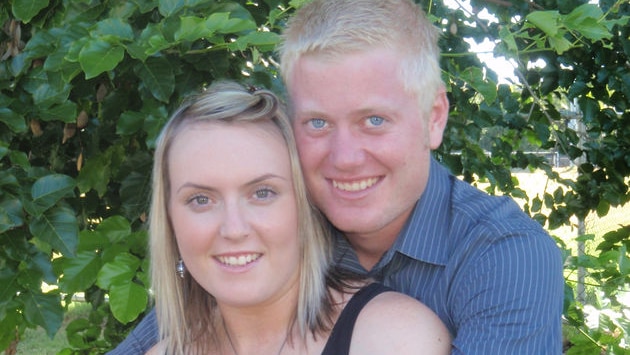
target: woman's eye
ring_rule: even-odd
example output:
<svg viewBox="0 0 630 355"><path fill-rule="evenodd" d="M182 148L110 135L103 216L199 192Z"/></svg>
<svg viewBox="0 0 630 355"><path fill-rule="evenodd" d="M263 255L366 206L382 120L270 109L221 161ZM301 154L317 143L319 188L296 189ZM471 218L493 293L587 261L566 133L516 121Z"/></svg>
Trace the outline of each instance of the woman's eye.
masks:
<svg viewBox="0 0 630 355"><path fill-rule="evenodd" d="M384 122L385 121L382 117L376 116L371 116L367 118L367 124L370 126L374 127L381 126Z"/></svg>
<svg viewBox="0 0 630 355"><path fill-rule="evenodd" d="M275 191L269 188L263 188L259 189L254 192L254 196L256 199L263 200L268 199L276 195Z"/></svg>
<svg viewBox="0 0 630 355"><path fill-rule="evenodd" d="M310 126L316 129L321 129L325 127L326 126L326 122L324 119L318 118L314 118L309 120L309 124L312 125Z"/></svg>
<svg viewBox="0 0 630 355"><path fill-rule="evenodd" d="M198 196L194 196L188 201L191 203L193 203L197 205L206 205L209 203L209 199L207 196L199 195Z"/></svg>

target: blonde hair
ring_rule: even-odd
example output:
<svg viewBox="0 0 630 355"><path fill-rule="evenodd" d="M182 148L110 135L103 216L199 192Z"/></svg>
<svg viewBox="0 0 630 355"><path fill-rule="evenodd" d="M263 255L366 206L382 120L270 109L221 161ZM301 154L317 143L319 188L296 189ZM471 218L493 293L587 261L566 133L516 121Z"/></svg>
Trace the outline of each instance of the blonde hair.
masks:
<svg viewBox="0 0 630 355"><path fill-rule="evenodd" d="M208 293L187 272L183 279L176 275L175 266L180 257L167 206L170 194L168 154L173 141L183 128L202 122L245 123L253 125L269 125L281 133L288 148L298 215L298 235L301 255L299 299L291 328L297 326L301 335L305 338L309 331L315 334L330 328L333 307L330 292L327 287L327 273L331 259L330 240L321 214L310 204L289 119L274 94L266 90L247 89L233 82L221 82L213 85L178 109L164 127L158 139L154 158L152 203L150 214L150 243L152 287L155 295L160 337L168 354L180 354L194 352L206 353L213 349L219 349L225 340L216 330L223 324L214 298Z"/></svg>
<svg viewBox="0 0 630 355"><path fill-rule="evenodd" d="M321 56L325 59L334 59L346 55L377 48L386 48L397 51L400 55L401 65L399 75L406 90L417 95L420 109L427 112L431 109L436 93L443 85L439 63L438 29L432 25L421 8L410 0L315 0L301 7L289 20L282 36L282 41L278 49L280 58L281 72L287 86L291 85L290 78L295 65L302 56L311 55Z"/></svg>

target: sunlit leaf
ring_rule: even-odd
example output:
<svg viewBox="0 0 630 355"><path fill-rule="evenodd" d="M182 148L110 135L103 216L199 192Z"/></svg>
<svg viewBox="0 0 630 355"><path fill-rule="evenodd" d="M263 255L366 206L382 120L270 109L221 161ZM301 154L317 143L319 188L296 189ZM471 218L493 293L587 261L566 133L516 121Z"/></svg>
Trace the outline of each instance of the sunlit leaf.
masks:
<svg viewBox="0 0 630 355"><path fill-rule="evenodd" d="M116 67L123 58L124 54L124 49L118 46L114 46L107 42L99 39L90 39L81 50L79 54L79 61L84 72L87 80L97 76L102 73L111 70Z"/></svg>
<svg viewBox="0 0 630 355"><path fill-rule="evenodd" d="M148 300L148 295L145 288L133 282L129 282L126 284L112 286L109 293L111 305L112 313L116 319L125 324L136 319L140 313L144 311L146 308Z"/></svg>
<svg viewBox="0 0 630 355"><path fill-rule="evenodd" d="M115 243L123 241L126 237L127 239L131 233L131 226L128 220L121 216L113 216L104 220L98 225L97 230L108 238L111 243Z"/></svg>
<svg viewBox="0 0 630 355"><path fill-rule="evenodd" d="M81 251L74 257L66 257L63 262L63 268L64 272L59 284L63 292L70 293L80 292L87 289L95 283L97 275L101 266L100 258L96 251Z"/></svg>
<svg viewBox="0 0 630 355"><path fill-rule="evenodd" d="M140 260L135 256L128 253L121 253L115 257L113 261L105 263L99 272L98 271L97 282L98 286L104 289L109 289L114 285L122 285L130 283L137 269L140 264Z"/></svg>
<svg viewBox="0 0 630 355"><path fill-rule="evenodd" d="M526 19L549 36L557 36L559 29L559 23L560 15L558 11L535 11L527 15Z"/></svg>
<svg viewBox="0 0 630 355"><path fill-rule="evenodd" d="M497 87L496 83L491 80L487 79L484 75L483 71L479 68L475 67L470 67L460 73L460 78L482 95L486 103L491 104L496 100L497 94Z"/></svg>

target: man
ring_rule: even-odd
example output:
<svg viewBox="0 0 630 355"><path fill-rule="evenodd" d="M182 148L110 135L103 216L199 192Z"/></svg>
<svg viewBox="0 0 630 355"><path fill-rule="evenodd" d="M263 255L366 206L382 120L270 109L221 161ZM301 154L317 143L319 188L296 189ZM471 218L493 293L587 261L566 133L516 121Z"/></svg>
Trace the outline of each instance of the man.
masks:
<svg viewBox="0 0 630 355"><path fill-rule="evenodd" d="M438 33L418 7L410 0L316 0L302 7L289 21L281 48L281 70L292 105L295 134L308 187L314 202L337 229L335 259L341 267L370 276L425 303L437 313L453 335L453 354L559 354L561 350L561 319L563 295L562 259L552 239L509 198L490 196L453 177L431 157L431 151L440 145L448 114L448 102L439 66ZM158 333L140 325L135 332Z"/></svg>

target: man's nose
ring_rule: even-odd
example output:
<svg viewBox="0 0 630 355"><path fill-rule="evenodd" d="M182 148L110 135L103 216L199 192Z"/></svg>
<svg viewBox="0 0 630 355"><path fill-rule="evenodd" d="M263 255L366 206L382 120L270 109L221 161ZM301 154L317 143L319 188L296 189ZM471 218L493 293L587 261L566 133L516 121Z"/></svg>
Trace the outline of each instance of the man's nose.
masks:
<svg viewBox="0 0 630 355"><path fill-rule="evenodd" d="M355 168L364 164L366 155L364 147L365 142L364 141L359 134L349 129L342 129L335 131L331 138L330 145L329 158L334 167L341 170L347 170Z"/></svg>

